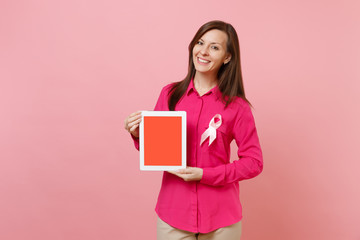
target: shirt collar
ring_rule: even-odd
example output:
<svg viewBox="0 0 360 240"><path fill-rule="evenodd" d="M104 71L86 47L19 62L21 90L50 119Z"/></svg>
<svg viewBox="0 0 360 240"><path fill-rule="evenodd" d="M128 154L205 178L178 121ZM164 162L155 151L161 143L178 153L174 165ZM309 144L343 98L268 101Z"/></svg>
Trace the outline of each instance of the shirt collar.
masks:
<svg viewBox="0 0 360 240"><path fill-rule="evenodd" d="M213 94L216 98L221 100L222 96L222 94L217 85L213 88L207 93L205 94L208 95ZM196 91L193 81L193 77L190 82L186 92L185 94L188 95L192 92L196 92Z"/></svg>
<svg viewBox="0 0 360 240"><path fill-rule="evenodd" d="M186 95L189 95L192 91L196 91L193 83L193 78L192 78L188 86L186 93Z"/></svg>

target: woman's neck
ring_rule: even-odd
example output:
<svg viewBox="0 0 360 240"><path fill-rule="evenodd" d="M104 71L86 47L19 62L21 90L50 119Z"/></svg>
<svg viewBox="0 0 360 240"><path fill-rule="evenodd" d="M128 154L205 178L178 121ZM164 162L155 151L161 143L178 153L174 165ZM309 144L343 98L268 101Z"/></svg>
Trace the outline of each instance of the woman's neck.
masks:
<svg viewBox="0 0 360 240"><path fill-rule="evenodd" d="M197 91L199 94L201 96L206 93L217 85L217 78L214 76L210 76L202 74L198 72L197 71L194 77L194 86Z"/></svg>

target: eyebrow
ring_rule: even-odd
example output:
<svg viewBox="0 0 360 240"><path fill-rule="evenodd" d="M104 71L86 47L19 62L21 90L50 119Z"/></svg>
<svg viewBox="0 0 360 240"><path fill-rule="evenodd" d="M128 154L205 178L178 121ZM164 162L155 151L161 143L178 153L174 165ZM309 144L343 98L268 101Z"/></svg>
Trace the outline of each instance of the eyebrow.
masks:
<svg viewBox="0 0 360 240"><path fill-rule="evenodd" d="M222 45L220 43L216 42L212 42L209 44L215 44ZM204 42L204 40L202 38L198 39Z"/></svg>

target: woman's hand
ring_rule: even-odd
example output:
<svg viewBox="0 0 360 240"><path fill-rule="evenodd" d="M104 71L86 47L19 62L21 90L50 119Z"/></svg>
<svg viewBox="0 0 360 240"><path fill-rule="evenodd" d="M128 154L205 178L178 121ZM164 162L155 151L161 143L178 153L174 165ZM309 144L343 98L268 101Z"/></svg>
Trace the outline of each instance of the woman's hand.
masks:
<svg viewBox="0 0 360 240"><path fill-rule="evenodd" d="M203 174L203 170L202 168L192 167L188 167L185 169L181 169L174 171L168 171L168 172L177 176L181 178L185 181L198 181L202 179Z"/></svg>
<svg viewBox="0 0 360 240"><path fill-rule="evenodd" d="M138 138L139 136L139 125L141 121L141 112L139 111L134 113L133 113L128 116L124 121L125 129L135 137Z"/></svg>

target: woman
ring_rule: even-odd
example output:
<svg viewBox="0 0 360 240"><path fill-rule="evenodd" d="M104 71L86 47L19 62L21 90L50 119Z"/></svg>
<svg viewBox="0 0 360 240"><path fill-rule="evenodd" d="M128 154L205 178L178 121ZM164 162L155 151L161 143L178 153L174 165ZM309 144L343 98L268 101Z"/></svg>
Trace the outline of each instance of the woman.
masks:
<svg viewBox="0 0 360 240"><path fill-rule="evenodd" d="M245 97L240 64L240 55L238 38L235 30L230 24L220 21L212 21L203 25L195 35L189 46L189 64L188 73L184 80L164 86L155 107L156 111L187 111L187 168L175 171L164 172L162 184L156 207L158 217L157 230L158 240L194 239L239 240L241 232L242 209L239 198L239 181L257 176L263 169L262 154L253 116L250 108L250 104ZM125 127L131 134L138 149L139 127L141 113L137 112L129 115L125 121ZM230 162L230 144L232 140L237 142L239 160ZM207 129L216 128L216 137L210 137Z"/></svg>

